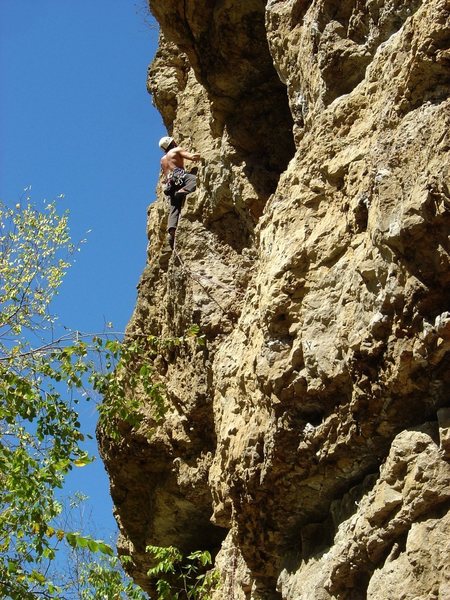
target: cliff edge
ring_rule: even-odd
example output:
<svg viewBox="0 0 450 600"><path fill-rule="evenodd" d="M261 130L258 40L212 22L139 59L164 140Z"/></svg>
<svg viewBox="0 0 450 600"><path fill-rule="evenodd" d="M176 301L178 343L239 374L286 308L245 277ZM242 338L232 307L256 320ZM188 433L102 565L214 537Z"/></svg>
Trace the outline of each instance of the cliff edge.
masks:
<svg viewBox="0 0 450 600"><path fill-rule="evenodd" d="M186 198L174 251L167 265L161 260L167 217L166 201L160 186L148 214L148 260L138 288L138 301L128 328L129 337L153 335L166 339L184 335L192 324L198 324L206 345L185 342L156 355L153 368L166 387L168 413L155 432L145 419L138 427L125 429L119 442L98 434L121 534L120 549L133 557L132 576L149 591L147 544L211 550L222 581L214 600L319 600L442 599L450 597L449 541L450 537L450 193L450 1L444 0L150 0L150 9L161 25L160 47L148 72L148 88L169 132L181 144L202 154L197 191ZM143 413L150 400L142 397Z"/></svg>

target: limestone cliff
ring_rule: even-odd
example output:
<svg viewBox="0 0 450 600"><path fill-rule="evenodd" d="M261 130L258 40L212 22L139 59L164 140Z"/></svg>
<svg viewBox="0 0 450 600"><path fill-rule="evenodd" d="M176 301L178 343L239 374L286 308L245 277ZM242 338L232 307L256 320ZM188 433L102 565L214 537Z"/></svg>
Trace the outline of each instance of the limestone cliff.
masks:
<svg viewBox="0 0 450 600"><path fill-rule="evenodd" d="M148 589L146 544L175 545L183 549L211 549L222 580L214 600L327 600L442 599L450 597L449 545L450 533L450 266L449 262L450 1L435 0L150 0L150 7L161 26L160 47L148 73L148 88L169 132L181 144L202 154L197 191L188 197L177 234L176 251L166 266L160 255L165 241L166 201L160 186L148 215L148 261L139 285L138 299L128 335L182 336L193 322L199 325L207 345L184 344L156 358L155 369L166 385L169 408L166 420L151 436L145 422L118 441L100 439L122 536L121 546L134 557L133 577Z"/></svg>

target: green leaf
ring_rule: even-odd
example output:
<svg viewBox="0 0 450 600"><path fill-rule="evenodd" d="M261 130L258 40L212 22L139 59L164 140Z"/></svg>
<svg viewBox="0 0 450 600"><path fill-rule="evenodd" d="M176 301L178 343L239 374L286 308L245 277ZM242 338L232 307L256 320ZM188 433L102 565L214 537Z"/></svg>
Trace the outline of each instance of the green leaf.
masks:
<svg viewBox="0 0 450 600"><path fill-rule="evenodd" d="M78 538L77 534L68 532L70 533L66 533L66 539L69 544L72 548L75 548L77 545L77 538Z"/></svg>
<svg viewBox="0 0 450 600"><path fill-rule="evenodd" d="M76 467L83 467L93 462L94 458L88 456L84 456L74 460L73 463Z"/></svg>
<svg viewBox="0 0 450 600"><path fill-rule="evenodd" d="M98 552L100 548L99 543L96 541L92 539L87 539L87 545L91 551L92 552Z"/></svg>
<svg viewBox="0 0 450 600"><path fill-rule="evenodd" d="M103 543L105 542L100 542L98 543L99 549L99 551L106 555L111 556L115 555L114 554L114 552L110 545Z"/></svg>

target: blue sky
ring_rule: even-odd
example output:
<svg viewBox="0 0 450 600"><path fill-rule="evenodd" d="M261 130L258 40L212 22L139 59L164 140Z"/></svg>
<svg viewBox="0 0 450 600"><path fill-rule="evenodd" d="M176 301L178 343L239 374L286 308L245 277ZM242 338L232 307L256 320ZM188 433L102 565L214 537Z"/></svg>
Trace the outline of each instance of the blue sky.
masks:
<svg viewBox="0 0 450 600"><path fill-rule="evenodd" d="M36 204L65 195L58 203L62 210L69 209L73 240L87 239L68 274L53 309L65 326L82 331L103 331L106 322L112 322L116 331L122 331L131 316L136 298L136 285L146 262L146 209L154 199L159 169L160 151L156 142L166 132L146 90L146 72L156 50L158 34L157 27L146 9L146 0L0 0L0 68L1 80L0 103L0 199L15 204L26 186L31 185L31 197ZM98 459L95 464L80 470L70 479L69 488L81 490L90 496L93 516L101 529L113 528L107 478ZM83 427L89 432L94 431L96 417L92 407L82 410Z"/></svg>

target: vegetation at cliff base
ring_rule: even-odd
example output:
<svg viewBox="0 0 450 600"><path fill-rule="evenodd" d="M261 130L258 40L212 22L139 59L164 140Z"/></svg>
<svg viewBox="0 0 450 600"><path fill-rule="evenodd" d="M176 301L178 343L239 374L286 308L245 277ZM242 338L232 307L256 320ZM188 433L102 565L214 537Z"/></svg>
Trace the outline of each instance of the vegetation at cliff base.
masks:
<svg viewBox="0 0 450 600"><path fill-rule="evenodd" d="M77 574L77 598L144 598L143 593L125 579L118 567L112 548L104 542L63 528L58 524L63 508L58 494L70 469L86 467L92 459L83 448L84 437L81 431L76 405L83 398L85 383L95 372L95 364L88 358L89 348L76 332L67 332L56 338L56 319L49 311L50 303L58 291L76 248L70 240L67 212L59 216L55 202L46 203L43 209L36 209L29 196L12 207L0 202L0 597L24 600L35 598L75 598L65 580L49 577L57 572L51 567L56 563L64 544L73 554L82 550L89 552L90 559Z"/></svg>
<svg viewBox="0 0 450 600"><path fill-rule="evenodd" d="M145 549L151 556L153 565L148 571L148 575L153 581L158 594L158 600L179 600L183 599L194 600L209 600L213 591L219 587L219 573L214 569L207 568L213 563L209 551L195 551L185 556L178 548L171 546L165 547L149 545Z"/></svg>

